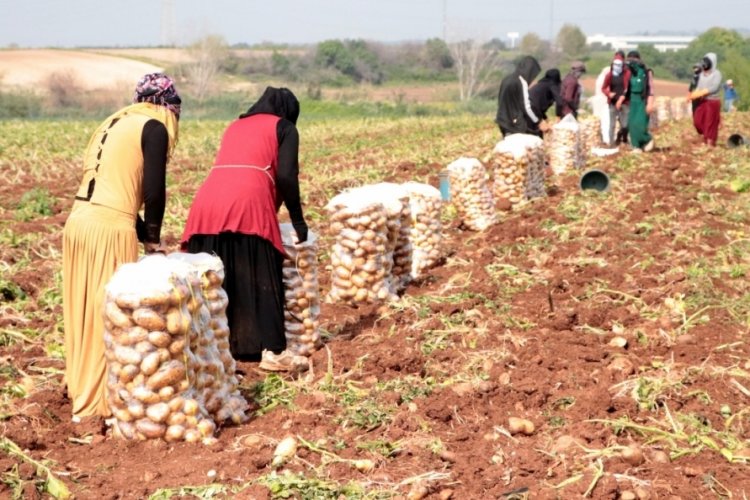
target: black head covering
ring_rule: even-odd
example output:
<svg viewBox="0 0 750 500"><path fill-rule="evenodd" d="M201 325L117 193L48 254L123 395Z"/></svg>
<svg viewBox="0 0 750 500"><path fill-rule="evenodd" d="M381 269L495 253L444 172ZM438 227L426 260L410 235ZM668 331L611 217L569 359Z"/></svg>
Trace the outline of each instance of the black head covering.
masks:
<svg viewBox="0 0 750 500"><path fill-rule="evenodd" d="M287 119L295 125L300 113L300 107L299 102L295 95L287 88L276 88L268 86L265 90L262 96L243 114L238 118L244 118L258 114L272 114Z"/></svg>
<svg viewBox="0 0 750 500"><path fill-rule="evenodd" d="M524 56L518 61L515 72L525 79L525 81L530 84L541 71L541 67L536 59L531 56Z"/></svg>
<svg viewBox="0 0 750 500"><path fill-rule="evenodd" d="M636 59L640 60L640 55L639 51L635 50L630 50L632 51L628 52L627 57L629 59Z"/></svg>
<svg viewBox="0 0 750 500"><path fill-rule="evenodd" d="M561 72L557 69L553 68L546 71L545 76L539 81L549 81L557 85L561 84Z"/></svg>

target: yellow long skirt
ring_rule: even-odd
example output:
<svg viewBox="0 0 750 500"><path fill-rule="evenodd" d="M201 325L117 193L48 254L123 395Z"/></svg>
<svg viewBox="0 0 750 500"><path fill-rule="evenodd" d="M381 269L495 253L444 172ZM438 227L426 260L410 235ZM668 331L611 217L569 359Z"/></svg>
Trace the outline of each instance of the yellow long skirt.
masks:
<svg viewBox="0 0 750 500"><path fill-rule="evenodd" d="M65 337L66 366L65 377L73 415L80 417L98 415L106 417L111 414L107 402L107 366L105 356L103 315L105 286L120 264L137 261L138 255L138 244L133 216L105 207L77 201L74 205L63 232L63 313Z"/></svg>

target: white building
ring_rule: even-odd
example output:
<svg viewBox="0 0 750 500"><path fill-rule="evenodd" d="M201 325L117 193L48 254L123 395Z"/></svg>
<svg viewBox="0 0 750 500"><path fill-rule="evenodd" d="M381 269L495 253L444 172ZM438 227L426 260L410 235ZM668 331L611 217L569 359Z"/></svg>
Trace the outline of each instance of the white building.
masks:
<svg viewBox="0 0 750 500"><path fill-rule="evenodd" d="M597 43L605 46L610 45L613 51L620 49L625 51L634 49L639 45L653 45L655 49L661 52L673 51L686 48L696 37L694 36L662 36L640 35L609 35L598 34L591 36L587 36L586 43L590 45Z"/></svg>

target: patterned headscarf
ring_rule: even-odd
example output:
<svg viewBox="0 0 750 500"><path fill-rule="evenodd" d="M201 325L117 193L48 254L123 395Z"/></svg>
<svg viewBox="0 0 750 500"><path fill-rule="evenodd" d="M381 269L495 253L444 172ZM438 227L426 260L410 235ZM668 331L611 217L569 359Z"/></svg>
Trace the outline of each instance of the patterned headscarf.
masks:
<svg viewBox="0 0 750 500"><path fill-rule="evenodd" d="M174 81L168 76L162 73L151 73L143 76L137 83L133 98L133 103L144 102L148 102L159 105L162 105L173 112L179 117L181 109L181 99L174 85Z"/></svg>

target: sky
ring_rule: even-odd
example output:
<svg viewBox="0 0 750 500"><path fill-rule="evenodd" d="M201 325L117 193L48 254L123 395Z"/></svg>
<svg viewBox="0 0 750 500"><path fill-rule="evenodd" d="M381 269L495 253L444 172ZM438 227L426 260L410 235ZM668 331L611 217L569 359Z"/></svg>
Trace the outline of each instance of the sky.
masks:
<svg viewBox="0 0 750 500"><path fill-rule="evenodd" d="M663 32L697 34L715 26L734 29L750 29L750 0L360 0L0 0L0 47L133 47L156 46L166 43L185 45L209 35L220 35L230 44L245 43L252 45L264 42L287 44L309 44L331 39L360 39L383 42L420 41L435 37L450 40L460 38L509 40L508 33L535 33L546 39L555 35L564 23L577 25L586 34L639 34Z"/></svg>

